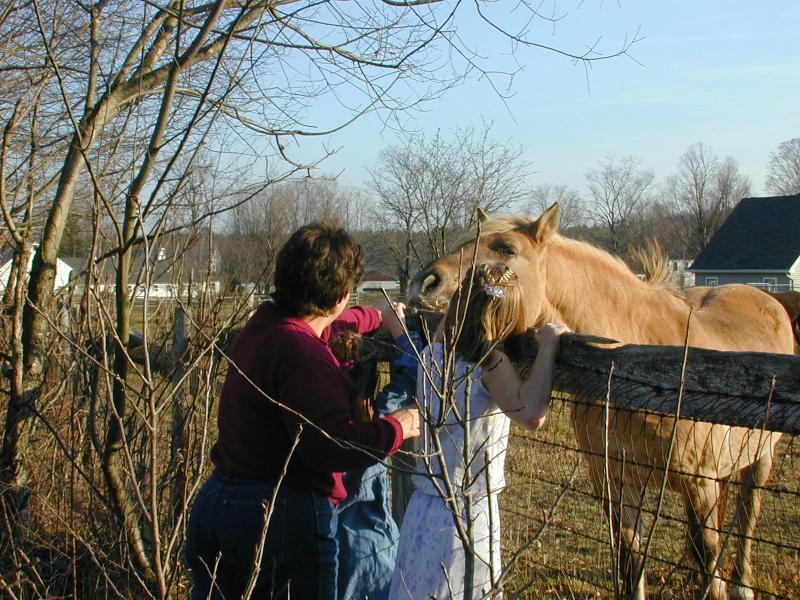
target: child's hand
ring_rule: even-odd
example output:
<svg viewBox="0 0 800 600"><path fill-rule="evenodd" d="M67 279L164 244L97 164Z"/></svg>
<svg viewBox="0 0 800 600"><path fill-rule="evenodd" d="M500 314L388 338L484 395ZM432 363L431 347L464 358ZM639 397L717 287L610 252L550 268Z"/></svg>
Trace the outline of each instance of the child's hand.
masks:
<svg viewBox="0 0 800 600"><path fill-rule="evenodd" d="M560 345L560 336L572 330L564 323L546 323L540 327L534 328L534 337L540 349L547 352L551 352L553 355L557 355Z"/></svg>
<svg viewBox="0 0 800 600"><path fill-rule="evenodd" d="M399 338L405 333L402 321L404 318L405 305L400 302L392 304L384 298L378 302L375 308L382 314L382 323L385 330L395 339Z"/></svg>

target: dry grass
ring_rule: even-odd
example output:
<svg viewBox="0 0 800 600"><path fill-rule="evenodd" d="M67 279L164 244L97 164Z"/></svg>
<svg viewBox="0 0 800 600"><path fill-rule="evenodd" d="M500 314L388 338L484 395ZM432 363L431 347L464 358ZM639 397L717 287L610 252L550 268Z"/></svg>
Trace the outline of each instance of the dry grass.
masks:
<svg viewBox="0 0 800 600"><path fill-rule="evenodd" d="M503 548L505 560L524 545L530 545L513 569L513 576L507 588L508 596L518 593L524 598L614 598L607 524L599 501L595 499L584 466L579 465L572 484L539 539L531 545L531 540L541 528L547 513L569 481L579 454L574 450L575 440L570 424L568 402L554 401L548 425L535 435L514 431L505 469L509 486L501 498L503 520ZM800 598L800 464L792 438L785 436L779 445L772 477L763 495L763 512L756 532L757 540L753 553L755 580L759 598ZM668 493L652 544L647 571L647 584L651 597L690 598L701 595L689 569L685 548L684 511L675 494ZM735 540L731 538L726 549L723 577L730 577ZM645 501L645 510L655 510L655 490ZM650 531L653 521L645 518L644 531Z"/></svg>

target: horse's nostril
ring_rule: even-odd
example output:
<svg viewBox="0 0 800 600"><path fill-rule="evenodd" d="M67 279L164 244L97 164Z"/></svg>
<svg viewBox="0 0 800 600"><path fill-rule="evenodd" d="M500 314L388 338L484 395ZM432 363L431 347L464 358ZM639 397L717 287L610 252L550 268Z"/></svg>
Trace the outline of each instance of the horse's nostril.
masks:
<svg viewBox="0 0 800 600"><path fill-rule="evenodd" d="M433 291L439 286L440 282L440 278L435 273L431 273L424 278L422 282L422 288L423 294L428 294Z"/></svg>

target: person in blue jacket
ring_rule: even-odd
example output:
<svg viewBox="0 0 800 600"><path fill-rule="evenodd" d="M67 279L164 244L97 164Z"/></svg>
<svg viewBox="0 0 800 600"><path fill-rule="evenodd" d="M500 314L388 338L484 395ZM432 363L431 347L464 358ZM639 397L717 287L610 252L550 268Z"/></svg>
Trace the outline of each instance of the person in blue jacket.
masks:
<svg viewBox="0 0 800 600"><path fill-rule="evenodd" d="M340 506L337 538L339 545L339 600L383 600L387 597L394 569L399 535L398 527L392 515L389 499L389 481L386 465L378 463L362 471L349 472L345 476L345 484L350 493ZM418 332L406 332L402 322L404 318L404 304L394 304L396 318L384 320L384 327L394 338L398 352L391 365L390 381L374 398L373 406L376 418L416 404L417 352L423 348ZM381 314L392 315L388 310Z"/></svg>

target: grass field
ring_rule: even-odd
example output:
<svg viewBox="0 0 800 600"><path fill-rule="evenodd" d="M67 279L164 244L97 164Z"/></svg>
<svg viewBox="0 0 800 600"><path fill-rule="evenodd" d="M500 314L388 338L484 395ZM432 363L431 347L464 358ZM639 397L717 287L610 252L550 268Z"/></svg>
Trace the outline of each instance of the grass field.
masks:
<svg viewBox="0 0 800 600"><path fill-rule="evenodd" d="M565 448L575 446L575 438L570 425L568 402L554 401L548 423L536 434L514 431L506 464L508 487L501 497L504 559L508 560L522 546L528 547L514 567L512 579L506 589L511 597L516 591L524 598L614 598L608 527L599 501L594 498L584 465L578 465L572 484L568 483L579 459L578 451ZM800 598L800 466L792 438L785 436L780 442L772 476L763 495L763 507L753 554L757 598ZM647 571L647 586L652 598L694 598L702 594L691 576L685 554L684 511L675 494L668 493L651 547ZM735 540L729 539L722 571L724 579L730 576ZM554 509L549 523L543 528L546 516L566 486L562 501ZM645 508L654 511L656 496L655 491L645 501ZM652 518L645 520L644 531L648 532L652 526ZM535 543L530 540L540 533Z"/></svg>

